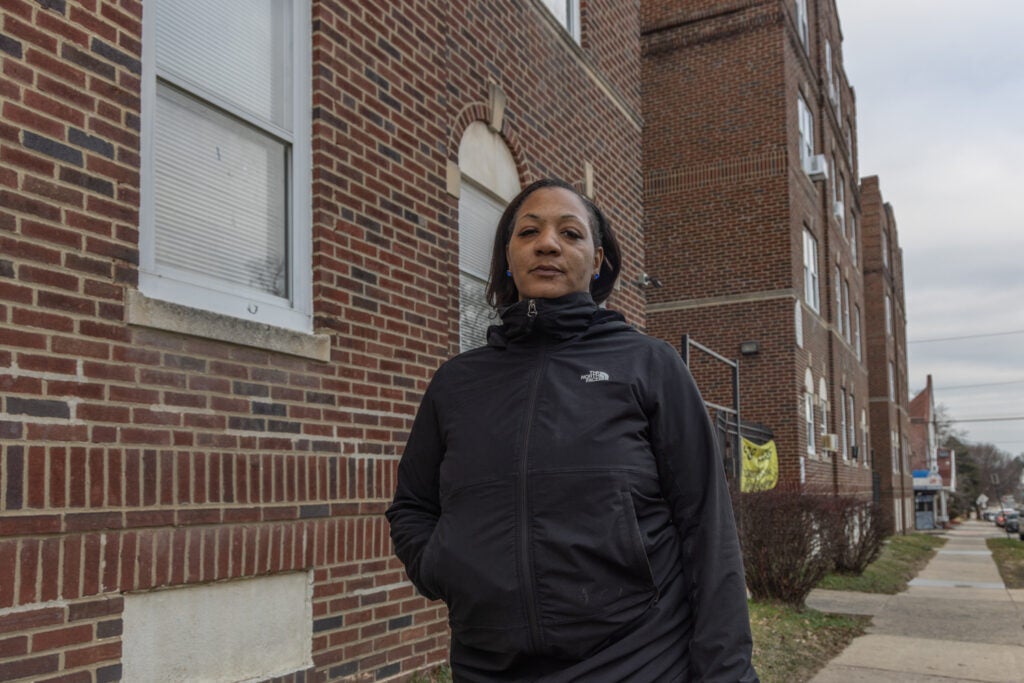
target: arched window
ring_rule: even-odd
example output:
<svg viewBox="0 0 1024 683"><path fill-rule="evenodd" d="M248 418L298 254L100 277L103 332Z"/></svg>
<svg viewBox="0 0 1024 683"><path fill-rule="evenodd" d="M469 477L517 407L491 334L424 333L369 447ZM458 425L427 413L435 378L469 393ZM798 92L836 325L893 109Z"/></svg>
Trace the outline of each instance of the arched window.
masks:
<svg viewBox="0 0 1024 683"><path fill-rule="evenodd" d="M459 167L461 178L459 194L459 299L460 347L463 351L483 345L486 340L486 330L495 320L494 312L486 301L485 292L495 228L506 205L521 189L513 157L501 136L482 122L474 122L464 131L459 148Z"/></svg>

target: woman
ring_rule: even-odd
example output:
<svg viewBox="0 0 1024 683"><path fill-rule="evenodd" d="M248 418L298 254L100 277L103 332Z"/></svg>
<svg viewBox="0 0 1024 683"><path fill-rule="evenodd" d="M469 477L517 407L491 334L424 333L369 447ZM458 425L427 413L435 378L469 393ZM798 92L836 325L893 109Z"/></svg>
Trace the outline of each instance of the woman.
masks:
<svg viewBox="0 0 1024 683"><path fill-rule="evenodd" d="M501 313L503 325L490 328L487 346L461 354L439 368L424 396L401 461L395 498L387 513L396 552L422 595L447 602L452 633L451 664L456 682L597 682L758 681L750 662L751 642L741 557L726 484L712 429L697 389L678 355L669 345L638 333L617 313L597 307L612 291L621 260L616 240L603 214L568 183L549 179L532 183L511 202L498 223L487 298Z"/></svg>

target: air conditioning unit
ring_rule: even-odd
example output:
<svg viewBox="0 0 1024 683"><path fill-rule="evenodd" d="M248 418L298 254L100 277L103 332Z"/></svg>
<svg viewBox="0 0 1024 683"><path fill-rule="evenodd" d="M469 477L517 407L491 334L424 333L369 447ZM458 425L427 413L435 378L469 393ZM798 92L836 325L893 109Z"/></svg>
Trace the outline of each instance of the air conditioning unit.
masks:
<svg viewBox="0 0 1024 683"><path fill-rule="evenodd" d="M842 223L845 217L845 208L843 202L838 200L833 203L833 212L835 217Z"/></svg>
<svg viewBox="0 0 1024 683"><path fill-rule="evenodd" d="M805 159L805 171L812 181L825 181L828 177L828 165L824 154L816 154Z"/></svg>
<svg viewBox="0 0 1024 683"><path fill-rule="evenodd" d="M839 443L838 435L834 434L822 434L821 437L822 448L826 451L832 451L834 452L838 450L838 441Z"/></svg>

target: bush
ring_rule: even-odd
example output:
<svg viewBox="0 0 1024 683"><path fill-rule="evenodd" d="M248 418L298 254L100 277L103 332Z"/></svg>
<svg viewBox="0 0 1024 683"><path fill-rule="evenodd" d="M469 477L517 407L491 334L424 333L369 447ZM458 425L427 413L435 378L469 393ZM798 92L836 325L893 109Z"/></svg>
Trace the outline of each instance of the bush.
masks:
<svg viewBox="0 0 1024 683"><path fill-rule="evenodd" d="M829 501L832 519L827 528L835 536L829 545L833 550L833 558L834 570L839 573L860 575L870 563L877 559L882 549L884 540L892 533L891 519L885 514L883 508L878 504L861 500L851 496L836 496Z"/></svg>
<svg viewBox="0 0 1024 683"><path fill-rule="evenodd" d="M830 512L829 496L803 494L798 490L780 488L734 495L737 517L740 521L740 537L748 586L754 600L781 602L801 609L808 594L833 566L835 551L833 547L837 534L829 529L836 519Z"/></svg>

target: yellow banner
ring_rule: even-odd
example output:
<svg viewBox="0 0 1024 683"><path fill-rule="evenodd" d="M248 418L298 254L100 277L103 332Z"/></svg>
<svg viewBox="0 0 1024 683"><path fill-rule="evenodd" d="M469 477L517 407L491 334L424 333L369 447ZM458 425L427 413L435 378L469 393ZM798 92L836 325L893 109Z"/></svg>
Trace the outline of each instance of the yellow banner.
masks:
<svg viewBox="0 0 1024 683"><path fill-rule="evenodd" d="M767 490L774 488L778 481L778 455L774 440L760 446L746 439L742 439L742 465L741 492L747 492Z"/></svg>

